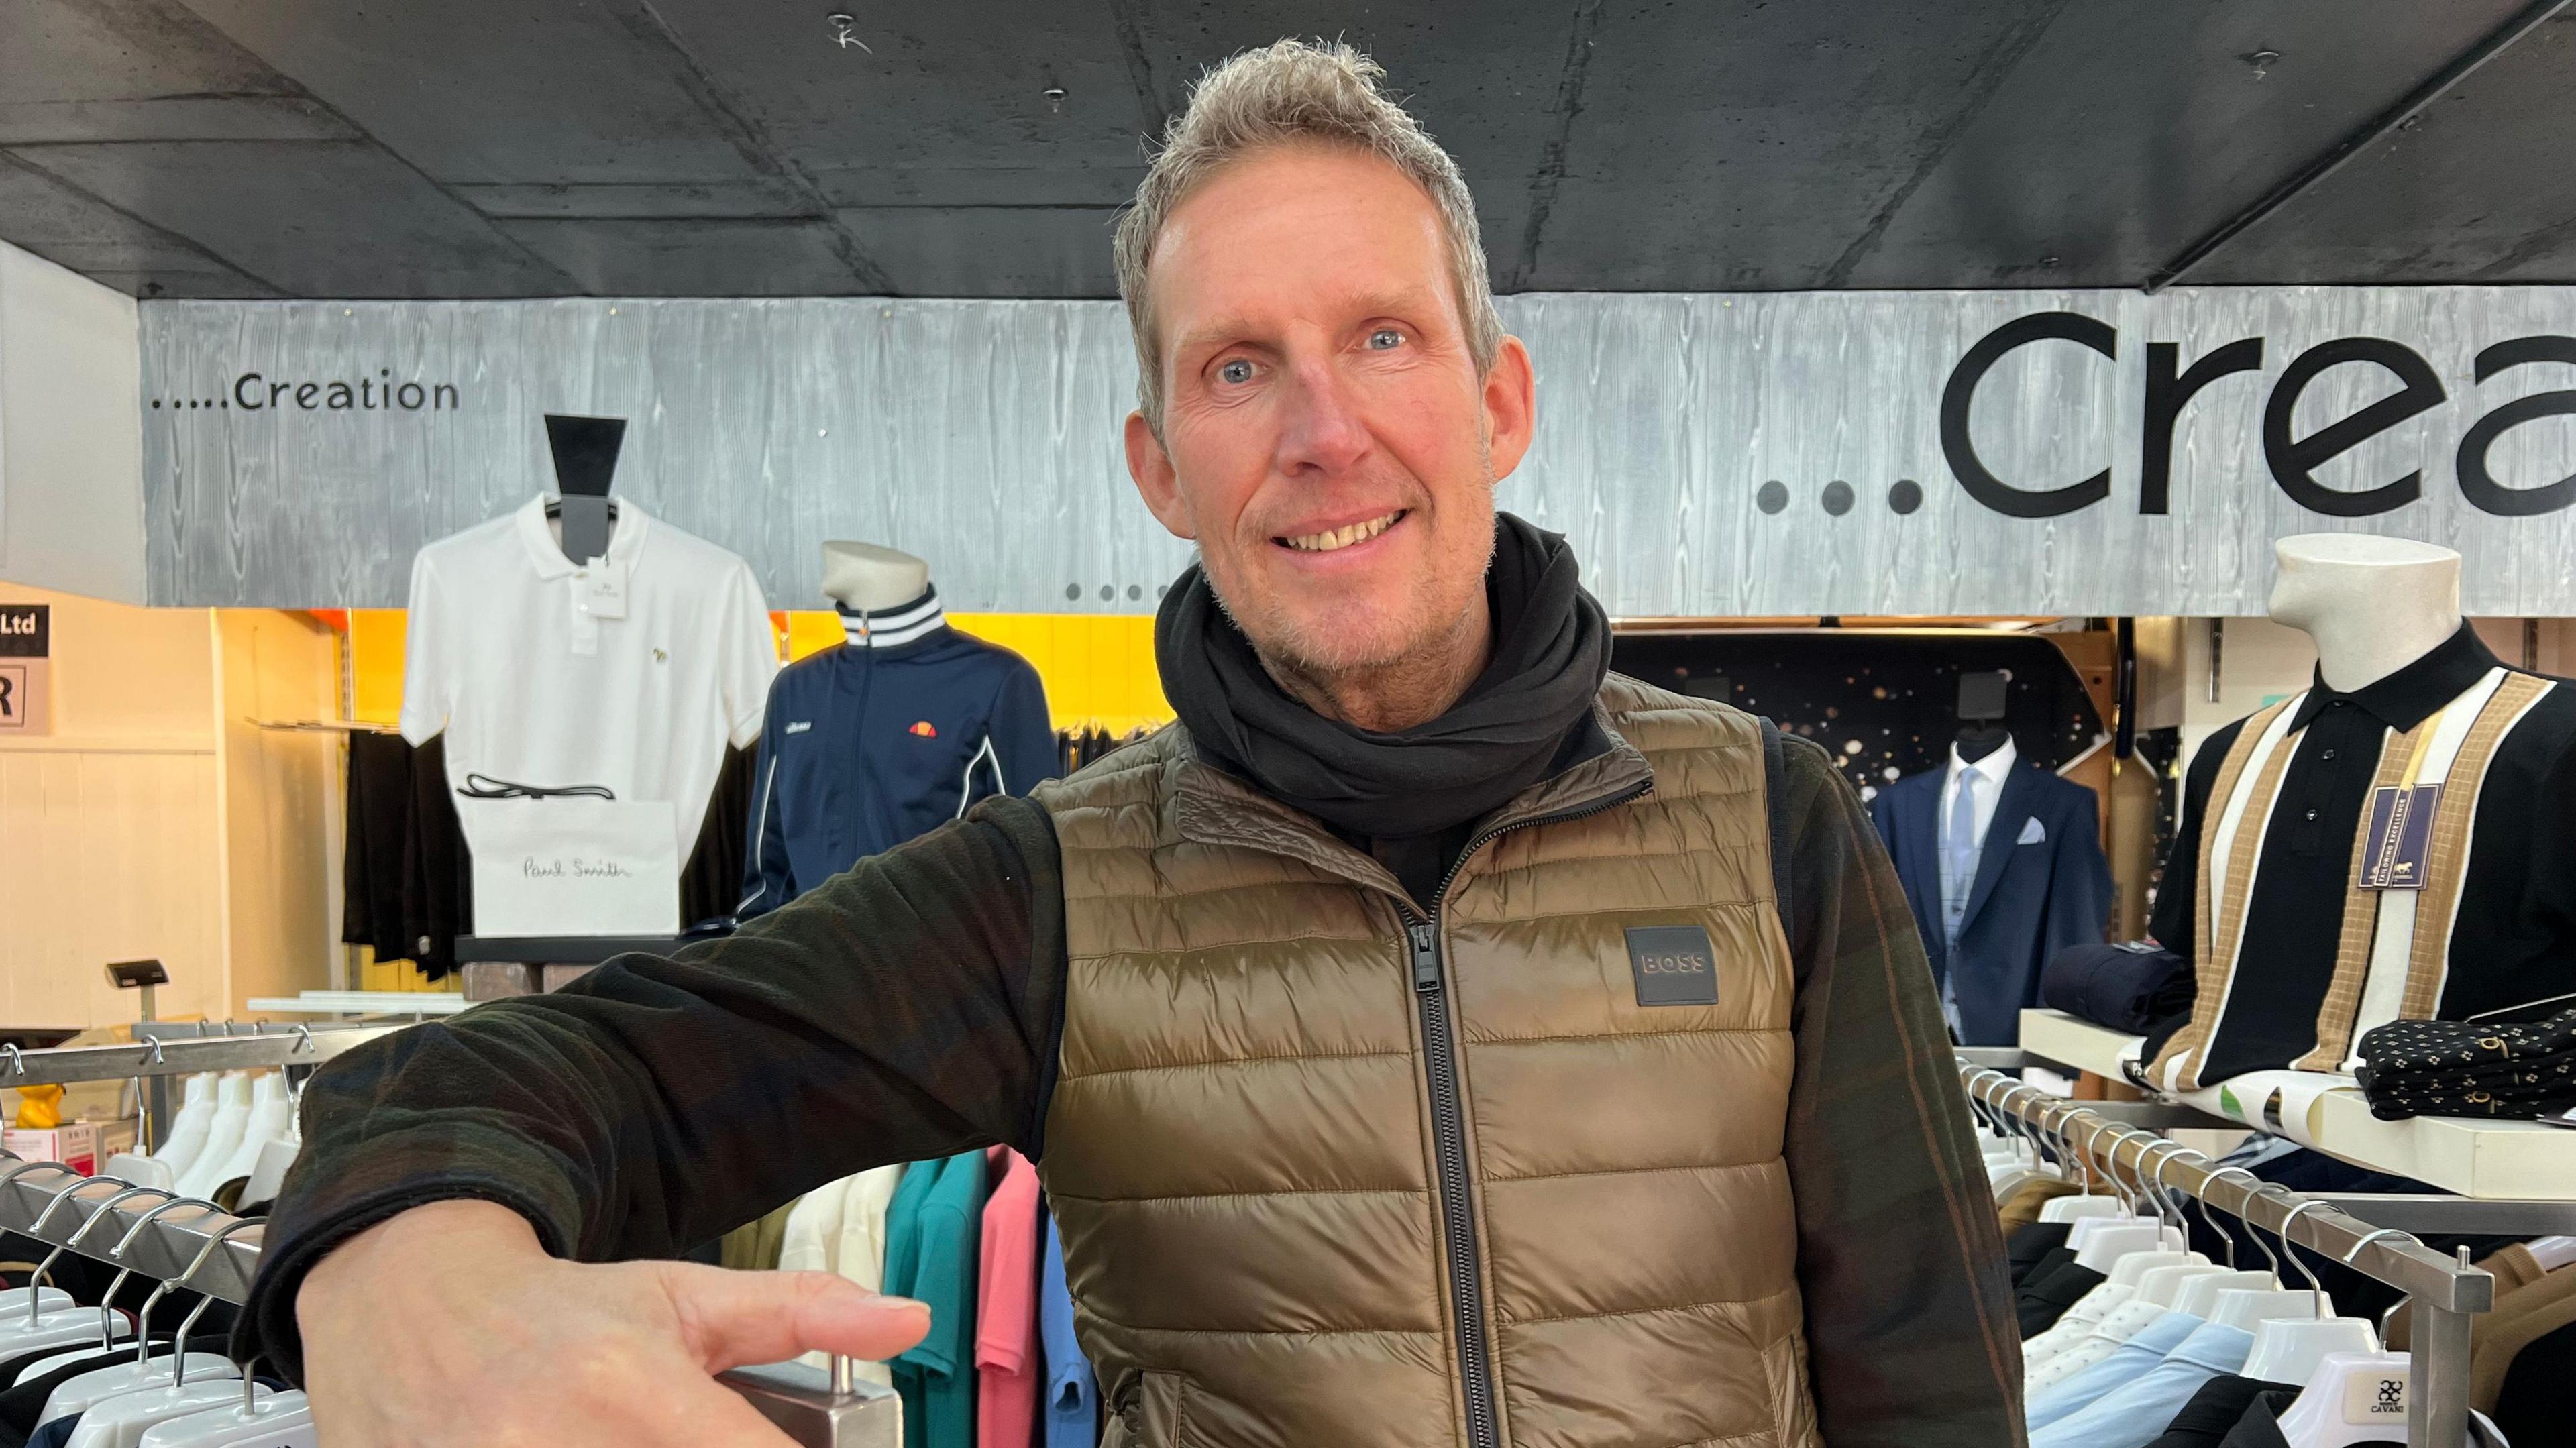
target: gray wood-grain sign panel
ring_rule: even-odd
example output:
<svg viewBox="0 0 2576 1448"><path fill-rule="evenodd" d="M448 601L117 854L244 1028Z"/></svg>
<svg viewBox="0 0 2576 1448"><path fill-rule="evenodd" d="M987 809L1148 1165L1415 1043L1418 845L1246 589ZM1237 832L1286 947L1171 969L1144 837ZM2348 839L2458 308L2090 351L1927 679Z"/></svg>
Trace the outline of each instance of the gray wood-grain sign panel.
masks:
<svg viewBox="0 0 2576 1448"><path fill-rule="evenodd" d="M2576 379L2576 288L2204 288L2150 297L2129 291L1513 296L1502 311L1535 356L1542 413L1536 447L1499 493L1503 504L1571 536L1603 601L1619 616L1847 613L2245 614L2263 611L2273 538L2298 532L2369 531L2435 541L2465 554L2464 605L2480 615L2576 613L2576 482ZM822 539L872 539L927 556L952 607L969 610L1143 612L1189 555L1134 499L1119 440L1135 377L1125 319L1115 303L800 299L421 303L163 302L143 304L149 596L166 605L399 606L416 548L516 505L549 485L541 415L568 411L630 420L616 490L655 515L745 556L777 607L815 607ZM2050 336L2004 350L1978 378L1964 417L1975 466L2018 495L2065 488L2108 469L2108 495L2055 516L2013 516L1973 497L1943 445L1942 410L1963 357L2005 324L2056 312L2091 321L2096 344ZM2153 344L2171 344L2181 370L2245 339L2260 339L2260 368L2221 375L2186 401L2173 428L2168 512L2141 511ZM2274 452L2317 451L2304 503L2265 449L2266 410L2286 421ZM2413 474L2417 497L2361 514L2339 500ZM2477 428L2488 486L2471 499L2459 476L2462 441ZM2377 406L2391 425L2348 424L2349 447L2317 434Z"/></svg>

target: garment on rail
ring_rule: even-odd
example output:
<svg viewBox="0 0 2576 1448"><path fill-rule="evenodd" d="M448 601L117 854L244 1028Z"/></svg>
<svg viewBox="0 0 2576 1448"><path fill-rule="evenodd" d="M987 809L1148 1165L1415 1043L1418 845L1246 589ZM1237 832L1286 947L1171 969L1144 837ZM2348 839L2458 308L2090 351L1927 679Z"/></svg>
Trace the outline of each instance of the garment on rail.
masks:
<svg viewBox="0 0 2576 1448"><path fill-rule="evenodd" d="M842 608L846 640L787 666L771 687L748 818L748 851L735 913L746 920L776 909L850 866L963 815L974 802L996 794L1022 795L1060 771L1042 680L1022 656L951 628L932 589L905 607L869 614Z"/></svg>
<svg viewBox="0 0 2576 1448"><path fill-rule="evenodd" d="M2256 1397L2267 1392L2281 1392L2294 1401L2301 1385L2268 1382L2232 1374L2223 1374L2206 1381L2168 1423L2163 1433L2150 1441L2146 1448L2220 1448Z"/></svg>
<svg viewBox="0 0 2576 1448"><path fill-rule="evenodd" d="M906 1448L973 1448L977 1385L974 1367L982 1213L988 1185L986 1152L980 1148L908 1167L889 1210L885 1293L924 1302L931 1309L932 1327L922 1342L898 1356L892 1364L894 1386L902 1399Z"/></svg>
<svg viewBox="0 0 2576 1448"><path fill-rule="evenodd" d="M2196 1001L2188 1024L2161 1045L2150 1074L2167 1089L2194 1090L2256 1069L2351 1070L2356 1042L2372 1028L2399 1019L2461 1019L2576 993L2576 688L2501 665L2466 623L2450 640L2387 677L2345 694L2318 680L2307 690L2214 733L2189 766L2181 822L2152 918L2153 937L2194 964Z"/></svg>

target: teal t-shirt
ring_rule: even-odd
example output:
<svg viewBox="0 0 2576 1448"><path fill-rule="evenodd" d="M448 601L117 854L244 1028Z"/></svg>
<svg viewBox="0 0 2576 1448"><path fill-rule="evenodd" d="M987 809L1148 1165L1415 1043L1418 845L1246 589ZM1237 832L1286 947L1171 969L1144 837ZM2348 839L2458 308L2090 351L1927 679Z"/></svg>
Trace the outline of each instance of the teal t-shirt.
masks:
<svg viewBox="0 0 2576 1448"><path fill-rule="evenodd" d="M976 1381L974 1371L975 1314L980 1282L981 1213L988 1192L985 1153L975 1149L936 1163L915 1164L906 1173L889 1208L884 1292L926 1302L933 1316L929 1336L893 1361L890 1372L904 1408L906 1448L975 1448Z"/></svg>

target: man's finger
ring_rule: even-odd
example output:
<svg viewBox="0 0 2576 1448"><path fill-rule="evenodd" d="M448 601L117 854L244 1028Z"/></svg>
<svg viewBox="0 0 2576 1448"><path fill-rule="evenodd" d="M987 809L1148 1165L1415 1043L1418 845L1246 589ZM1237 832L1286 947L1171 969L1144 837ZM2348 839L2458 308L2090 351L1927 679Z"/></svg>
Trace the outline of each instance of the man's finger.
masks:
<svg viewBox="0 0 2576 1448"><path fill-rule="evenodd" d="M837 1275L817 1272L748 1272L691 1264L664 1264L665 1283L691 1346L709 1370L782 1361L812 1350L877 1362L889 1359L923 1340L930 1326L930 1308L917 1301L874 1294Z"/></svg>

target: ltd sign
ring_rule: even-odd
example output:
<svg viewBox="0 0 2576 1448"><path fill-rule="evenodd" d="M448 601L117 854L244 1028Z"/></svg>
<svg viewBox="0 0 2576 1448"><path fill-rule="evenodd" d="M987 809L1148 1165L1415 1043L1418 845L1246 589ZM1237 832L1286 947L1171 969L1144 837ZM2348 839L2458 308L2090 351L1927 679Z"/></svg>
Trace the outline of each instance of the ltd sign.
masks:
<svg viewBox="0 0 2576 1448"><path fill-rule="evenodd" d="M0 738L49 734L50 605L0 602Z"/></svg>
<svg viewBox="0 0 2576 1448"><path fill-rule="evenodd" d="M2308 345L2268 382L2261 411L2261 453L2269 478L2294 504L2328 518L2362 518L2394 512L2424 496L2425 467L2352 489L2321 482L2318 469L2380 435L2435 408L2476 404L2451 395L2425 355L2403 341L2374 336L2341 336ZM2048 339L2072 342L2115 362L2120 355L2120 331L2112 324L2075 311L2050 311L2016 318L1993 329L1967 350L1948 375L1940 400L1940 445L1949 469L1971 498L1998 513L2017 518L2050 518L2105 503L2113 490L2110 466L2076 482L2052 486L2007 480L1985 462L1971 436L1970 415L1980 384L1999 362L2020 349ZM2177 342L2149 341L2137 399L2136 512L2170 513L2176 429L2197 393L2226 377L2263 371L2268 339L2255 335L2226 342L2187 360ZM2558 512L2576 503L2576 473L2532 486L2500 482L2490 464L2491 452L2508 431L2548 419L2576 416L2576 390L2549 390L2504 401L2478 414L2461 429L2449 471L2463 502L2498 518ZM2544 334L2508 338L2475 350L2469 373L2479 384L2515 368L2557 363L2576 369L2576 336ZM2386 380L2383 395L2311 427L2296 422L2302 397L2330 368L2365 368Z"/></svg>

